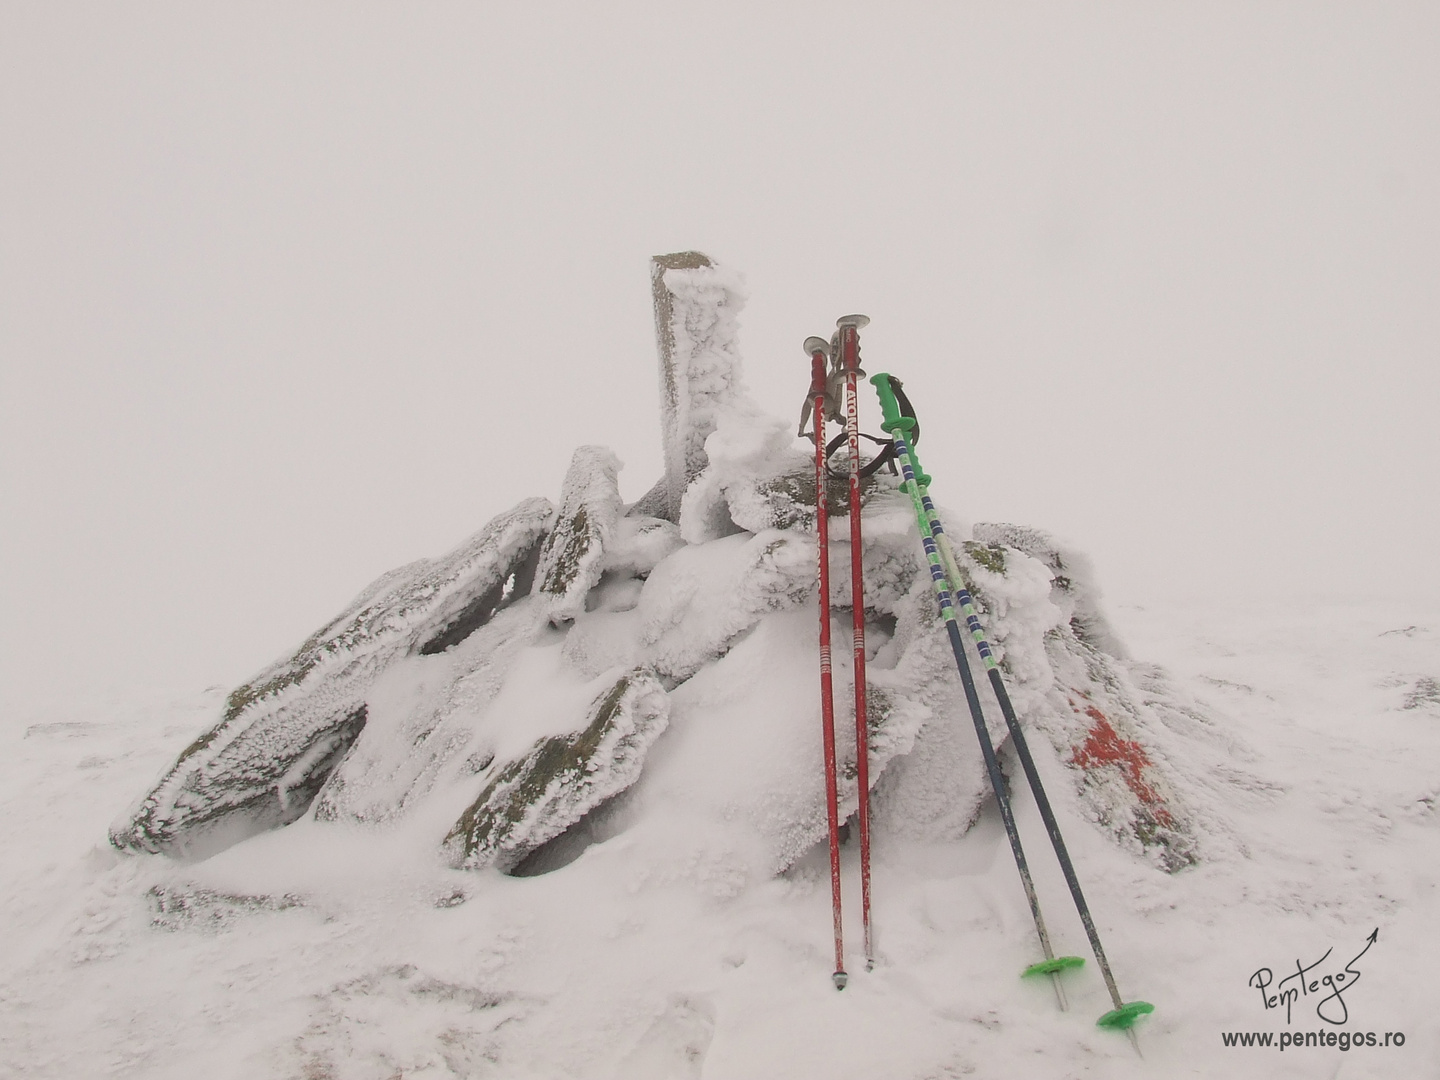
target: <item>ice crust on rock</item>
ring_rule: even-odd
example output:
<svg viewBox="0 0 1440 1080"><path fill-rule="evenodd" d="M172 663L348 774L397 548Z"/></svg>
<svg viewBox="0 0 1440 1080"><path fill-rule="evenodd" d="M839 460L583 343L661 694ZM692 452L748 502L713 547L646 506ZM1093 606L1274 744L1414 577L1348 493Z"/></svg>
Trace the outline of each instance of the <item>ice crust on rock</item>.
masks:
<svg viewBox="0 0 1440 1080"><path fill-rule="evenodd" d="M975 539L956 551L997 655L1001 657L1013 703L1024 725L1044 733L1056 760L1065 765L1083 815L1111 834L1117 842L1171 873L1197 863L1201 849L1197 816L1179 791L1192 785L1177 783L1177 765L1164 748L1176 741L1162 719L1163 710L1184 710L1184 703L1167 699L1163 680L1152 681L1150 696L1139 692L1129 676L1121 645L1099 611L1089 565L1041 531L1025 527L981 523L973 528ZM1194 737L1204 730L1192 730L1180 757L1196 760Z"/></svg>
<svg viewBox="0 0 1440 1080"><path fill-rule="evenodd" d="M621 676L593 702L582 731L540 739L527 754L491 771L496 773L447 836L445 844L453 866L474 869L493 865L509 870L532 852L576 823L588 812L629 787L638 777L647 751L665 728L670 704L662 686L652 673L637 668Z"/></svg>
<svg viewBox="0 0 1440 1080"><path fill-rule="evenodd" d="M534 597L522 597L453 648L437 656L412 655L398 658L372 683L368 699L368 737L359 739L326 783L315 803L314 816L319 820L378 824L390 821L428 795L461 755L475 752L477 742L485 739L485 710L503 689L510 669L545 621Z"/></svg>
<svg viewBox="0 0 1440 1080"><path fill-rule="evenodd" d="M586 598L601 577L605 547L624 507L618 488L619 460L608 448L584 445L576 450L562 487L561 502L553 528L543 545L538 565L536 590L546 609L547 618L558 624L572 622L584 609Z"/></svg>
<svg viewBox="0 0 1440 1080"><path fill-rule="evenodd" d="M527 563L548 530L554 511L547 499L528 499L495 519L464 544L441 558L416 562L383 576L345 610L295 651L228 695L221 720L193 742L131 813L111 827L111 842L121 848L198 856L303 816L329 775L361 733L367 718L366 694L374 680L395 659L456 635L457 628L480 627L507 598L505 585L529 587L523 580Z"/></svg>
<svg viewBox="0 0 1440 1080"><path fill-rule="evenodd" d="M705 441L715 429L719 412L726 408L758 413L744 388L738 342L738 315L747 298L739 275L697 252L683 252L651 259L652 287L661 378L661 420L666 484L665 517L678 522L682 497L688 485L702 473L707 463ZM656 513L654 507L646 505L646 513Z"/></svg>

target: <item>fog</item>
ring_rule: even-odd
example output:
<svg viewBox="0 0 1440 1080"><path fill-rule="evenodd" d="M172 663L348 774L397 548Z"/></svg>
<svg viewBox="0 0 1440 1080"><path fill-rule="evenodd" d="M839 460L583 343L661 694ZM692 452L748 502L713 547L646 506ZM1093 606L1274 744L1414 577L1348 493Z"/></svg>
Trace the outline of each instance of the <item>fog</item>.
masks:
<svg viewBox="0 0 1440 1080"><path fill-rule="evenodd" d="M745 353L750 385L769 412L796 417L809 379L801 342L849 311L866 312L865 367L898 373L914 396L937 498L967 518L1041 525L1089 553L1111 598L1150 606L1200 594L1440 596L1440 433L1440 9L1431 4L618 4L9 4L0 9L1 696L14 698L237 683L303 639L385 569L446 550L525 495L555 496L575 445L604 442L626 462L621 488L636 499L661 472L648 257L695 247L746 275Z"/></svg>

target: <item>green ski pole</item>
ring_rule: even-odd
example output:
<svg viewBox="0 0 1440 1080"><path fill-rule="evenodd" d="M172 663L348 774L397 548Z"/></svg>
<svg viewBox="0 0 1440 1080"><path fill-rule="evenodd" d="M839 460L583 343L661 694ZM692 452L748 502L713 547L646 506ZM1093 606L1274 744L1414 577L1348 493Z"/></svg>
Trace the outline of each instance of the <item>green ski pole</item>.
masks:
<svg viewBox="0 0 1440 1080"><path fill-rule="evenodd" d="M1153 1012L1154 1006L1144 1001L1125 1003L1121 997L1061 833L1000 672L975 611L974 605L928 491L929 477L925 475L904 435L915 423L914 419L901 416L890 375L882 373L869 380L876 386L885 420L881 428L892 436L916 512L936 588L942 597L942 614L946 617L964 683L968 667L961 647L947 585L954 583L969 629L987 673L1030 786L1114 1006L1096 1022L1099 1026L1126 1030L1139 1053L1132 1025L1140 1016ZM1047 961L1026 970L1054 972L1047 944ZM1058 962L1077 958L1059 958Z"/></svg>
<svg viewBox="0 0 1440 1080"><path fill-rule="evenodd" d="M941 615L945 623L982 756L1045 959L1027 968L1023 975L1050 974L1059 1009L1066 1010L1068 1005L1059 976L1064 969L1083 965L1082 957L1055 957L1041 911L1040 905L1015 821L1005 780L987 727L952 603L948 584L937 547L927 521L909 457L899 456L916 514ZM891 393L885 417L888 426L898 417L898 407ZM915 425L913 418L898 418L907 429ZM898 453L904 443L897 435L896 448ZM886 407L886 398L882 393L882 407Z"/></svg>

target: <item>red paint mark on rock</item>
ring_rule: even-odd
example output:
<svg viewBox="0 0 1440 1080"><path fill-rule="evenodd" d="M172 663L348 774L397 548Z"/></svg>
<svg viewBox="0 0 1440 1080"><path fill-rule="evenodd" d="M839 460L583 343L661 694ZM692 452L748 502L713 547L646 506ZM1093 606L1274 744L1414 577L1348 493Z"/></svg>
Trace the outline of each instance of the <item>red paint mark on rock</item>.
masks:
<svg viewBox="0 0 1440 1080"><path fill-rule="evenodd" d="M1081 710L1072 699L1070 705L1094 721L1083 744L1073 750L1072 763L1084 769L1089 769L1112 765L1119 768L1128 787L1140 801L1151 810L1157 823L1166 826L1173 826L1174 822L1157 791L1144 779L1143 769L1152 765L1139 742L1121 738L1103 713L1092 704Z"/></svg>

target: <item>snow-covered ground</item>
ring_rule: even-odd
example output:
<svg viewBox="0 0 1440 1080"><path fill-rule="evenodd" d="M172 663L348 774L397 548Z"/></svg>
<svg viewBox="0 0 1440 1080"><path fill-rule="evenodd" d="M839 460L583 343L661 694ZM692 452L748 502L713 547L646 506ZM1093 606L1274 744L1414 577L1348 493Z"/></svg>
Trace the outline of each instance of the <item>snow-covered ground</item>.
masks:
<svg viewBox="0 0 1440 1080"><path fill-rule="evenodd" d="M1112 608L1109 617L1137 660L1158 663L1218 718L1232 742L1224 825L1235 846L1215 845L1197 866L1168 875L1067 815L1068 838L1124 995L1158 1006L1138 1027L1143 1062L1125 1038L1093 1026L1109 1003L1093 964L1067 978L1072 1011L1059 1014L1049 987L1016 977L1037 956L1023 900L994 809L954 844L877 835L874 875L878 967L861 970L853 856L845 870L851 985L839 994L829 984L829 880L823 860L810 855L779 877L751 879L722 862L654 860L623 830L561 869L532 878L447 868L426 815L379 827L304 819L195 864L117 853L105 840L108 826L215 717L224 692L156 694L149 700L15 706L0 727L0 866L0 1075L22 1077L517 1077L893 1078L1130 1076L1415 1077L1440 1075L1440 938L1440 603L1357 600L1162 604ZM1329 986L1296 1000L1290 1025L1248 982L1263 967L1278 981L1330 951L1307 981L1338 975L1378 935L1343 983L1348 1022L1336 1027L1315 1016ZM1018 811L1058 952L1088 951L1027 795ZM1225 1047L1222 1033L1404 1032L1403 1047ZM705 776L703 791L722 791L723 777Z"/></svg>

